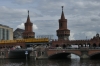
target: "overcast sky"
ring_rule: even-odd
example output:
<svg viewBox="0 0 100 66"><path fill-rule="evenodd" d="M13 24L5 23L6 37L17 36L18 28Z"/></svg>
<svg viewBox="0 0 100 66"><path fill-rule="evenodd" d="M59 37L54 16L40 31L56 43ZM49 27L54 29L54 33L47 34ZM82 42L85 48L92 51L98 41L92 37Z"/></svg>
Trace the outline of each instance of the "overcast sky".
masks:
<svg viewBox="0 0 100 66"><path fill-rule="evenodd" d="M30 12L30 19L33 24L34 24L33 31L34 31L36 35L54 35L54 38L58 38L56 36L56 31L58 28L58 20L60 19L61 15L61 6L64 6L64 11L65 17L68 21L67 26L68 24L68 28L70 31L70 39L86 39L86 35L88 40L89 39L93 37L96 33L100 33L100 0L0 0L0 24L6 25L14 29L15 30L16 28L20 28L24 29L24 24L26 21L28 12L27 14L28 9Z"/></svg>

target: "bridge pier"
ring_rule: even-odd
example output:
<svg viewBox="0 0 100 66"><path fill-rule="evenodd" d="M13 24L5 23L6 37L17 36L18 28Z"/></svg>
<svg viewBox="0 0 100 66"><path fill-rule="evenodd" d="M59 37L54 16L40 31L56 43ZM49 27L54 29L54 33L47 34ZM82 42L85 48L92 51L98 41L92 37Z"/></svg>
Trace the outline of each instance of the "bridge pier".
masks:
<svg viewBox="0 0 100 66"><path fill-rule="evenodd" d="M89 59L88 50L86 49L81 49L81 54L80 58L83 59Z"/></svg>
<svg viewBox="0 0 100 66"><path fill-rule="evenodd" d="M9 50L5 49L0 49L0 58L3 59L4 58L8 58Z"/></svg>
<svg viewBox="0 0 100 66"><path fill-rule="evenodd" d="M89 59L89 56L85 54L84 53L83 55L79 57L82 59Z"/></svg>
<svg viewBox="0 0 100 66"><path fill-rule="evenodd" d="M47 53L47 49L45 48L38 48L37 50L36 59L48 59Z"/></svg>

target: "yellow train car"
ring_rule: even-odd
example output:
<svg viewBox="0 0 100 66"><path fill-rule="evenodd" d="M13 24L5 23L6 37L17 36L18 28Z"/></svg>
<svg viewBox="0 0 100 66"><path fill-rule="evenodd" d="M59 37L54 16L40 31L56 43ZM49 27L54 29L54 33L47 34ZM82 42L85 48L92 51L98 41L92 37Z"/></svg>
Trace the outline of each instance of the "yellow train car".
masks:
<svg viewBox="0 0 100 66"><path fill-rule="evenodd" d="M7 43L5 44L9 43L7 44L12 43L19 43L23 42L28 43L40 43L45 42L49 42L49 39L47 38L29 38L27 39L23 39L11 40L2 40L1 39L0 44Z"/></svg>

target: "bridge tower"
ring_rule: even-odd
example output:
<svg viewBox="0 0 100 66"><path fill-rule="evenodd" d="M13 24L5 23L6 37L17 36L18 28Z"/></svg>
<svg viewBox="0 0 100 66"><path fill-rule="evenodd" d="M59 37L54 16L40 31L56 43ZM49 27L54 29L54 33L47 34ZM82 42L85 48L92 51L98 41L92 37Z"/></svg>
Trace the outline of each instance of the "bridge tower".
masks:
<svg viewBox="0 0 100 66"><path fill-rule="evenodd" d="M63 10L63 6L62 7L61 19L60 17L59 21L59 28L60 29L56 30L58 38L58 40L69 40L70 32L69 28L68 30L67 27L67 18L66 20L64 14Z"/></svg>
<svg viewBox="0 0 100 66"><path fill-rule="evenodd" d="M33 27L33 23L31 23L29 15L29 11L28 10L28 14L26 23L24 23L25 29L25 31L23 33L23 38L35 38L35 32L33 32L32 25Z"/></svg>

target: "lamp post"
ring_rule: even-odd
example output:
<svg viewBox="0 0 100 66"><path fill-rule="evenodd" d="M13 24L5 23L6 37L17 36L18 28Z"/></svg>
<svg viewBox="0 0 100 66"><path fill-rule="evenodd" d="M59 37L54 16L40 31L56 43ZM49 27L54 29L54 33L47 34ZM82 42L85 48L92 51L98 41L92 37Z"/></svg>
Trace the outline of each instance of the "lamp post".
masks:
<svg viewBox="0 0 100 66"><path fill-rule="evenodd" d="M86 37L86 48L87 46L87 35Z"/></svg>
<svg viewBox="0 0 100 66"><path fill-rule="evenodd" d="M26 59L27 60L28 51L25 51Z"/></svg>

